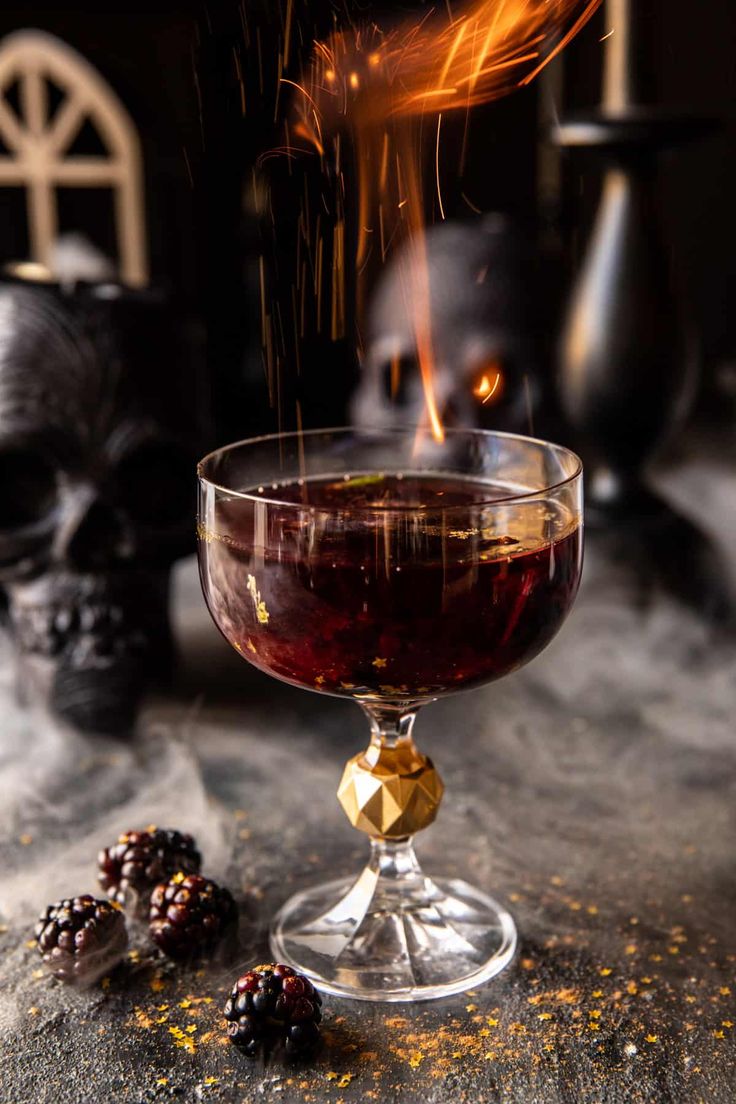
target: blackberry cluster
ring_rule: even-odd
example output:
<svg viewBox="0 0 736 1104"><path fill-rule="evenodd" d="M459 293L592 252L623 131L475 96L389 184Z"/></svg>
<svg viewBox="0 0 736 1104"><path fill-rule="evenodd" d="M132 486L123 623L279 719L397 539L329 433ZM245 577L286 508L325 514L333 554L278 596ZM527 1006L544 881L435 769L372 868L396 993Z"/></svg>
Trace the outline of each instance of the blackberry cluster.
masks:
<svg viewBox="0 0 736 1104"><path fill-rule="evenodd" d="M282 1043L288 1057L299 1057L307 1054L315 1048L320 1038L321 998L308 979L285 965L273 963L256 966L238 979L223 1010L228 1026L227 1030L230 1040L250 1057L255 1057L261 1049L267 1050L276 1043Z"/></svg>
<svg viewBox="0 0 736 1104"><path fill-rule="evenodd" d="M39 919L35 931L38 949L46 965L56 977L64 981L84 985L90 985L120 961L126 950L128 942L123 913L116 904L96 899L90 895L61 900L47 907Z"/></svg>
<svg viewBox="0 0 736 1104"><path fill-rule="evenodd" d="M132 906L142 918L148 913L150 894L158 883L176 873L193 874L200 872L201 858L192 836L173 829L160 829L153 826L143 831L129 831L120 836L116 844L100 852L98 859L98 881L107 895L125 907Z"/></svg>
<svg viewBox="0 0 736 1104"><path fill-rule="evenodd" d="M175 959L187 959L202 951L212 949L237 920L237 907L230 892L198 874L186 874L179 872L155 887L150 899L149 930L151 938L166 955Z"/></svg>

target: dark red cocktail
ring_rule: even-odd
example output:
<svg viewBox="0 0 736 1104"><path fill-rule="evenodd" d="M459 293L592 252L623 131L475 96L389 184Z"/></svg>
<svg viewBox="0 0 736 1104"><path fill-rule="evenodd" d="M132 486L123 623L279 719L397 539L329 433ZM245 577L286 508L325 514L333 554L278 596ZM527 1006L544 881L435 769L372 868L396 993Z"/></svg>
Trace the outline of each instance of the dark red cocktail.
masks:
<svg viewBox="0 0 736 1104"><path fill-rule="evenodd" d="M420 474L416 476L363 475L302 481L260 488L260 496L277 498L283 505L268 505L267 532L259 537L259 512L251 499L223 497L218 504L216 528L203 533L206 543L202 556L205 591L213 617L228 640L256 665L285 680L335 694L385 699L426 698L473 686L508 673L539 652L554 635L574 600L580 574L581 538L580 521L561 505L542 501L511 517L501 503L511 495L509 488L468 479Z"/></svg>

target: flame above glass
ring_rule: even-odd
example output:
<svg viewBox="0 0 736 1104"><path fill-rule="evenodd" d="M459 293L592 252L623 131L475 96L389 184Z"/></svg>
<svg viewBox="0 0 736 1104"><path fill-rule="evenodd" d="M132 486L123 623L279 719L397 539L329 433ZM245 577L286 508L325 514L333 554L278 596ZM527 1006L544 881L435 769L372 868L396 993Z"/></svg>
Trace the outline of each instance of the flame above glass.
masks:
<svg viewBox="0 0 736 1104"><path fill-rule="evenodd" d="M402 271L403 294L410 309L425 399L427 425L438 442L443 440L444 429L433 383L433 348L428 265L424 232L426 206L423 185L424 129L434 136L436 181L440 213L444 219L440 181L440 126L443 112L463 110L501 97L532 81L592 17L601 0L478 0L450 21L435 13L385 33L375 25L334 32L327 40L315 43L311 63L301 82L286 81L297 89L296 117L288 131L286 149L291 148L290 137L296 136L317 152L337 183L334 192L335 222L332 271L331 330L333 339L344 336L346 325L346 210L356 209L355 286L357 324L360 331L373 265L385 262L390 251L408 239ZM342 135L348 131L355 160L357 203L346 205Z"/></svg>

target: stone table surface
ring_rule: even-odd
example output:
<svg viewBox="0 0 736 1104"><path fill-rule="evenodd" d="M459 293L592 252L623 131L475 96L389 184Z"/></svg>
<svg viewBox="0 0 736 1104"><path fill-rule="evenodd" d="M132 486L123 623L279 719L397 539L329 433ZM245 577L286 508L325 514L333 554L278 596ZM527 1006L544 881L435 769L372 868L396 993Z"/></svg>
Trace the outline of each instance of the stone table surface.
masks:
<svg viewBox="0 0 736 1104"><path fill-rule="evenodd" d="M463 875L495 894L514 913L522 939L516 961L501 977L462 997L421 1005L366 1004L326 998L325 1048L304 1066L247 1061L225 1039L219 1010L240 967L267 959L267 920L289 893L313 881L357 870L366 853L365 840L349 828L333 796L345 759L366 743L366 727L356 707L269 681L230 652L207 619L191 560L178 572L175 607L183 664L176 691L149 703L135 742L81 739L14 705L8 657L0 668L0 1101L14 1104L179 1101L380 1102L566 1104L732 1102L736 1094L736 733L735 642L655 587L643 594L635 573L605 542L590 540L582 592L571 618L545 654L522 671L492 686L429 706L417 721L417 742L435 758L448 787L438 821L417 843L428 872ZM242 918L239 947L228 957L183 970L150 953L142 933L134 931L131 957L92 991L76 992L47 977L29 941L36 913L56 896L94 890L95 852L125 830L152 822L193 831L201 843L207 872L226 881L239 898ZM695 517L713 524L723 551L736 547L736 484L733 465L717 459L667 470L659 484Z"/></svg>

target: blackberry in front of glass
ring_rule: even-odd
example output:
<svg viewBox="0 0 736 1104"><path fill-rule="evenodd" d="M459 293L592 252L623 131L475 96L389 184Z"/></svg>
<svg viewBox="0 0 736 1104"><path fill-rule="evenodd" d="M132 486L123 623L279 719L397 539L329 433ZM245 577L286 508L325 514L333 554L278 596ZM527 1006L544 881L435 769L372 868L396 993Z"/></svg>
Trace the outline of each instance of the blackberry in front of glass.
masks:
<svg viewBox="0 0 736 1104"><path fill-rule="evenodd" d="M274 920L270 937L274 956L308 975L326 992L372 1000L424 1000L467 990L501 971L514 955L516 936L512 918L492 897L459 879L430 879L419 869L411 836L433 821L444 790L435 766L415 745L412 732L417 709L441 696L484 684L516 669L539 653L556 633L575 599L582 564L582 468L577 456L558 445L513 435L479 431L448 431L442 444L414 430L370 431L345 429L262 437L211 452L199 465L199 552L202 583L211 616L228 641L256 667L297 686L357 700L370 721L371 743L347 763L337 795L352 824L370 837L370 859L360 876L313 887L289 899Z"/></svg>

